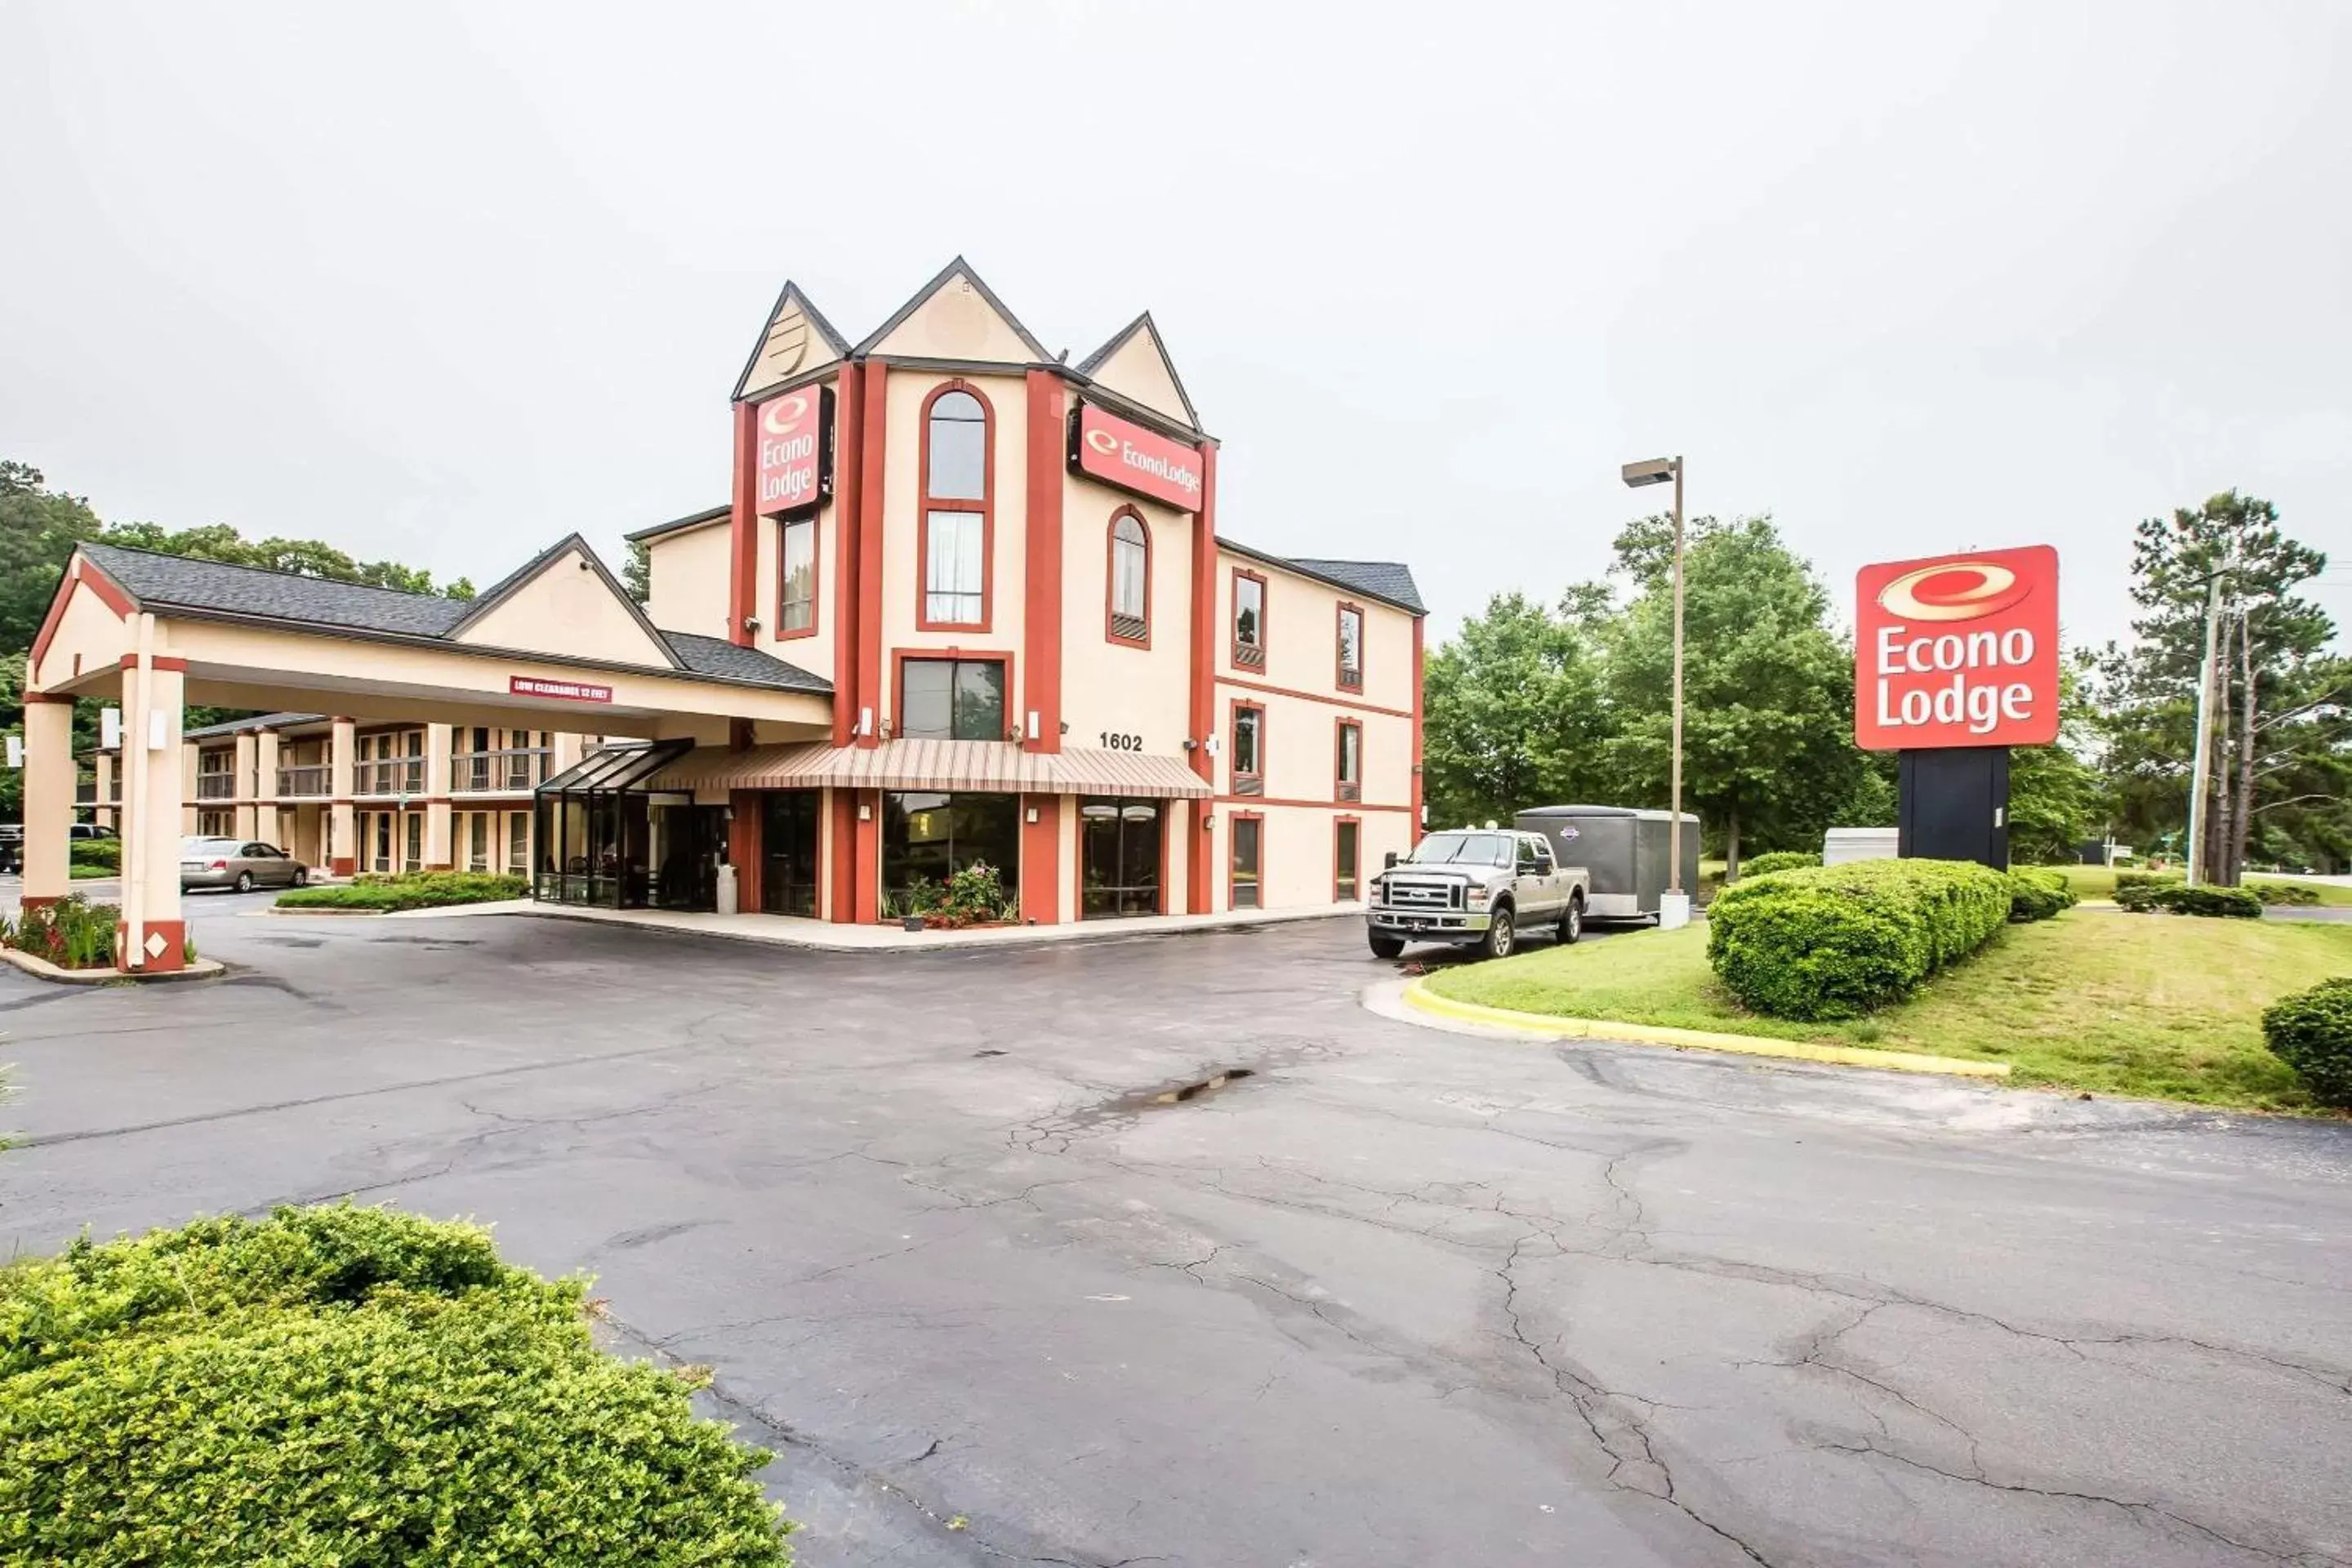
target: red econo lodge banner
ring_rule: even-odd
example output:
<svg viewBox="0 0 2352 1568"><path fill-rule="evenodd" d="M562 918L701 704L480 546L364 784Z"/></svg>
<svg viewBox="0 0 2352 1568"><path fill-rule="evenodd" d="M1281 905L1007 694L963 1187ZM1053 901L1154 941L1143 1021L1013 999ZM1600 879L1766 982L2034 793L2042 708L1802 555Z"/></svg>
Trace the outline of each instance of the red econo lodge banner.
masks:
<svg viewBox="0 0 2352 1568"><path fill-rule="evenodd" d="M1199 450L1082 403L1073 417L1069 453L1072 470L1187 511L1198 512L1202 506L1203 465Z"/></svg>
<svg viewBox="0 0 2352 1568"><path fill-rule="evenodd" d="M1857 743L1865 750L1891 750L2048 744L2059 732L2058 561L2054 548L2032 547L1869 565L1858 573L1856 626Z"/></svg>
<svg viewBox="0 0 2352 1568"><path fill-rule="evenodd" d="M782 395L759 405L757 416L756 494L755 511L763 516L817 503L831 492L831 422L824 416L831 394L824 388L814 385Z"/></svg>

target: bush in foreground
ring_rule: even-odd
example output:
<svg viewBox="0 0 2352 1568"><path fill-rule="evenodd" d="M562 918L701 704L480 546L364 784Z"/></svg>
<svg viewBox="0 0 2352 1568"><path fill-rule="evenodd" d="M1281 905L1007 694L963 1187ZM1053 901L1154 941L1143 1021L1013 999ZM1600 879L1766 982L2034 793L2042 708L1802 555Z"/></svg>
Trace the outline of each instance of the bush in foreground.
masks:
<svg viewBox="0 0 2352 1568"><path fill-rule="evenodd" d="M415 872L360 880L350 884L289 889L276 900L279 907L395 910L520 899L528 895L528 882L522 877L477 872Z"/></svg>
<svg viewBox="0 0 2352 1568"><path fill-rule="evenodd" d="M1739 870L1742 878L1767 875L1786 870L1814 868L1822 865L1822 857L1817 853L1800 851L1774 851L1761 854L1742 861Z"/></svg>
<svg viewBox="0 0 2352 1568"><path fill-rule="evenodd" d="M2331 1106L2352 1107L2352 977L2339 977L2281 999L2263 1013L2263 1036L2271 1050L2294 1068L2315 1100Z"/></svg>
<svg viewBox="0 0 2352 1568"><path fill-rule="evenodd" d="M1999 931L2009 918L2011 898L2008 876L1974 863L1900 858L1790 871L1740 882L1720 894L1709 910L1708 958L1717 976L1743 1005L1759 1013L1807 1021L1853 1017L1906 996L1935 972L1977 950Z"/></svg>
<svg viewBox="0 0 2352 1568"><path fill-rule="evenodd" d="M2076 904L2077 898L2063 872L2049 868L2028 867L2012 868L2009 874L2011 902L2009 920L2021 923L2050 919Z"/></svg>
<svg viewBox="0 0 2352 1568"><path fill-rule="evenodd" d="M2142 888L2152 889L2161 886L2184 884L2185 875L2179 872L2161 872L2139 870L2118 870L2115 876L2115 885L2118 892L2126 889Z"/></svg>
<svg viewBox="0 0 2352 1568"><path fill-rule="evenodd" d="M121 841L116 838L77 838L69 840L69 867L79 869L85 868L99 870L110 874L119 871L121 861Z"/></svg>
<svg viewBox="0 0 2352 1568"><path fill-rule="evenodd" d="M2320 901L2317 889L2306 884L2286 882L2257 881L2244 884L2244 889L2252 892L2259 901L2266 906L2315 906Z"/></svg>
<svg viewBox="0 0 2352 1568"><path fill-rule="evenodd" d="M692 1415L686 1384L650 1364L610 1358L592 1343L582 1280L548 1281L500 1262L481 1228L351 1206L279 1210L265 1222L224 1217L0 1268L0 1562L130 1564L332 1563L346 1568L694 1563L713 1568L776 1568L790 1562L781 1519L751 1477L769 1458Z"/></svg>
<svg viewBox="0 0 2352 1568"><path fill-rule="evenodd" d="M2117 888L2116 903L2125 910L2138 912L2157 910L2204 917L2232 918L2260 918L2263 911L2263 902L2251 889L2207 885L2189 886L2184 883L2163 883Z"/></svg>

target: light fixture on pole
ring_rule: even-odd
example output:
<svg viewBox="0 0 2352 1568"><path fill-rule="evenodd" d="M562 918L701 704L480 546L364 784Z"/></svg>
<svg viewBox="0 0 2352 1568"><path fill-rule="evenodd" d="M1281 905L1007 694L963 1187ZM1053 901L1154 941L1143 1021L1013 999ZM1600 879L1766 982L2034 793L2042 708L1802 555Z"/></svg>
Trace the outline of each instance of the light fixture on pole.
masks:
<svg viewBox="0 0 2352 1568"><path fill-rule="evenodd" d="M1670 930L1687 923L1691 908L1687 890L1683 887L1680 846L1682 825L1681 781L1683 755L1684 668L1684 458L1679 456L1625 464L1620 473L1627 487L1638 489L1670 481L1674 484L1672 584L1673 602L1670 792L1668 886L1661 905L1660 927Z"/></svg>

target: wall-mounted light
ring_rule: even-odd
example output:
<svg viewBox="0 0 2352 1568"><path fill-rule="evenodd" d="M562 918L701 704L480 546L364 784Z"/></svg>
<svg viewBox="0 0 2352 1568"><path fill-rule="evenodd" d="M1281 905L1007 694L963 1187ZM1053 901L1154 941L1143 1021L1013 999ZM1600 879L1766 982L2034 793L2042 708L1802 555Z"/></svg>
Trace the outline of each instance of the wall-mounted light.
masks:
<svg viewBox="0 0 2352 1568"><path fill-rule="evenodd" d="M1034 825L1040 821L1040 816L1039 809L1033 805L1026 808L1025 819L1028 824Z"/></svg>
<svg viewBox="0 0 2352 1568"><path fill-rule="evenodd" d="M857 820L862 821L870 821L872 817L872 808L869 804L860 803L857 809Z"/></svg>
<svg viewBox="0 0 2352 1568"><path fill-rule="evenodd" d="M1026 735L1031 738L1041 736L1042 729L1039 710L1030 710L1027 713L1025 730Z"/></svg>

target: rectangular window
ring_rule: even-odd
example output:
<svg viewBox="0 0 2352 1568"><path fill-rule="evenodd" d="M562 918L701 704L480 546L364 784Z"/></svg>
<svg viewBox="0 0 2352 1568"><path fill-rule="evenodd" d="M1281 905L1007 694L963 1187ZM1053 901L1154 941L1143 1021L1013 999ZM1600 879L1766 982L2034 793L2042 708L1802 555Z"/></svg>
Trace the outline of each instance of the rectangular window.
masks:
<svg viewBox="0 0 2352 1568"><path fill-rule="evenodd" d="M897 733L900 738L1003 741L1007 736L1005 665L999 660L909 658L902 666Z"/></svg>
<svg viewBox="0 0 2352 1568"><path fill-rule="evenodd" d="M530 864L530 837L531 826L531 813L515 812L508 815L508 836L507 869L511 874L520 876L527 873Z"/></svg>
<svg viewBox="0 0 2352 1568"><path fill-rule="evenodd" d="M977 512L934 510L927 513L927 547L924 620L930 625L981 626L984 619L984 516Z"/></svg>
<svg viewBox="0 0 2352 1568"><path fill-rule="evenodd" d="M1231 819L1230 907L1235 910L1262 908L1260 858L1262 821L1255 817L1236 816Z"/></svg>
<svg viewBox="0 0 2352 1568"><path fill-rule="evenodd" d="M1334 901L1351 901L1359 897L1359 854L1360 824L1351 820L1341 820L1335 824L1334 866L1335 869Z"/></svg>
<svg viewBox="0 0 2352 1568"><path fill-rule="evenodd" d="M1338 725L1336 767L1337 796L1342 802L1356 802L1361 799L1361 724L1351 721L1340 721Z"/></svg>
<svg viewBox="0 0 2352 1568"><path fill-rule="evenodd" d="M782 600L778 620L779 635L814 631L815 620L817 519L812 515L782 521L781 560Z"/></svg>
<svg viewBox="0 0 2352 1568"><path fill-rule="evenodd" d="M486 813L468 813L467 816L468 829L467 866L470 870L486 871L489 870L490 816Z"/></svg>
<svg viewBox="0 0 2352 1568"><path fill-rule="evenodd" d="M1162 811L1159 802L1131 799L1082 798L1079 803L1081 892L1080 919L1148 915L1160 913L1160 869L1162 848Z"/></svg>
<svg viewBox="0 0 2352 1568"><path fill-rule="evenodd" d="M421 813L407 813L404 817L405 827L404 839L404 869L414 870L421 868L422 859L424 818Z"/></svg>
<svg viewBox="0 0 2352 1568"><path fill-rule="evenodd" d="M1022 797L1009 794L887 793L884 794L881 846L883 888L901 899L919 884L942 888L951 874L982 861L995 869L1009 900L1017 891Z"/></svg>
<svg viewBox="0 0 2352 1568"><path fill-rule="evenodd" d="M1231 769L1234 793L1241 795L1263 793L1265 710L1255 705L1237 704L1233 712Z"/></svg>
<svg viewBox="0 0 2352 1568"><path fill-rule="evenodd" d="M1363 611L1353 605L1342 605L1339 608L1337 650L1338 683L1341 689L1361 690L1363 679L1362 647L1363 626Z"/></svg>
<svg viewBox="0 0 2352 1568"><path fill-rule="evenodd" d="M1265 662L1265 579L1255 574L1236 570L1233 584L1233 627L1234 658L1235 665L1263 669Z"/></svg>

